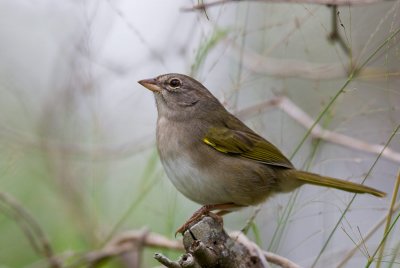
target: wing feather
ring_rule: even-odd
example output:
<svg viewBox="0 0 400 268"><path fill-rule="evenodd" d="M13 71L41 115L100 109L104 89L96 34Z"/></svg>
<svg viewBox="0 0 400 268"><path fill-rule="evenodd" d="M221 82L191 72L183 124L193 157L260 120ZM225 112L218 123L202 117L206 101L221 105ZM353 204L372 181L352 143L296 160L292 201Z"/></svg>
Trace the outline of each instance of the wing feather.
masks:
<svg viewBox="0 0 400 268"><path fill-rule="evenodd" d="M269 142L252 131L244 131L234 130L227 127L222 127L220 128L211 128L203 139L203 142L212 147L219 152L228 154L235 155L257 161L265 164L290 168L294 168L289 160L281 153L279 149Z"/></svg>

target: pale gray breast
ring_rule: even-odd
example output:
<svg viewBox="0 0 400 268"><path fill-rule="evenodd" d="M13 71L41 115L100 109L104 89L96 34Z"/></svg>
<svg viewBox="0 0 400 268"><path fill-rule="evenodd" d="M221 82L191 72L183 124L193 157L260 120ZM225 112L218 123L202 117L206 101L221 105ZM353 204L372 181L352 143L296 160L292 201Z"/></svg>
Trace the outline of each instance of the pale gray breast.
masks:
<svg viewBox="0 0 400 268"><path fill-rule="evenodd" d="M184 195L191 200L200 204L215 204L233 202L229 197L219 194L224 190L225 186L223 182L215 177L212 172L208 172L202 168L196 159L200 157L197 153L201 153L197 147L204 144L200 143L196 145L193 135L186 126L179 122L169 120L164 117L160 117L157 123L157 145L161 161L168 177L177 189ZM195 153L197 157L193 157Z"/></svg>

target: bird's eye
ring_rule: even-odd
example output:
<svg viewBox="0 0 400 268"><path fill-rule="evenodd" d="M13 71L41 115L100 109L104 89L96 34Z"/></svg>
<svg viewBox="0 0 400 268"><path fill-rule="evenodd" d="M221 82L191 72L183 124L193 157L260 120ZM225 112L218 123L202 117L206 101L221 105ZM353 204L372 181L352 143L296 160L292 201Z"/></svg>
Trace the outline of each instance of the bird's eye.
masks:
<svg viewBox="0 0 400 268"><path fill-rule="evenodd" d="M172 79L169 81L169 85L174 88L176 88L180 86L181 86L181 82L180 80L175 78L176 79Z"/></svg>

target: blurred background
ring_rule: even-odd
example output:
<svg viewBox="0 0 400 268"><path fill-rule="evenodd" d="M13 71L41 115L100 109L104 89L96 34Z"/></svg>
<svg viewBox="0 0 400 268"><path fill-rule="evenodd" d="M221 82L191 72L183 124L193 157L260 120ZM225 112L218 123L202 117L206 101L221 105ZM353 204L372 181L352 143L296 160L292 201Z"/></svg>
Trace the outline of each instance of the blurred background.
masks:
<svg viewBox="0 0 400 268"><path fill-rule="evenodd" d="M262 205L247 235L264 249L284 256L304 267L363 267L382 240L386 215L390 205L400 161L400 136L396 129L400 122L400 1L386 1L375 4L334 9L321 5L243 2L231 3L193 12L183 12L181 8L196 5L197 1L171 0L166 1L88 0L51 1L1 0L0 8L0 267L49 267L48 256L55 255L61 267L92 267L79 261L83 254L100 249L114 236L124 231L144 228L172 239L175 231L199 206L186 199L171 185L162 168L155 147L156 109L152 93L140 86L136 81L171 72L189 74L197 79L252 128L275 144L292 160L296 167L357 182L364 180L366 184L389 193L384 199L363 195L356 196L336 190L305 186L294 193L275 196ZM400 225L395 223L387 239L381 267L400 267ZM248 208L224 217L227 230L243 229L257 208ZM160 249L145 249L141 267L157 267L152 255ZM318 127L331 131L322 139L306 133L318 117ZM101 267L128 267L121 258L112 258ZM181 253L163 248L163 253L174 260ZM360 248L349 254L361 240ZM380 154L384 145L388 150Z"/></svg>

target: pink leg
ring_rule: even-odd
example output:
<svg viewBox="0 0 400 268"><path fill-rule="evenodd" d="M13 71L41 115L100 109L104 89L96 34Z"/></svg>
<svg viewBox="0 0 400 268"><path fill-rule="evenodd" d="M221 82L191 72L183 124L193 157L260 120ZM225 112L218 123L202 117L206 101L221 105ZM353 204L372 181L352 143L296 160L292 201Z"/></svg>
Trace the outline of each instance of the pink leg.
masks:
<svg viewBox="0 0 400 268"><path fill-rule="evenodd" d="M242 207L242 206L234 204L235 203L224 203L222 204L215 204L205 205L200 208L176 231L175 236L178 232L179 233L183 234L192 224L196 222L200 219L205 215L209 215L214 217L218 217L221 221L223 219L219 216L221 216L226 214L230 212L229 209ZM215 211L216 210L221 210L215 214L210 212Z"/></svg>

